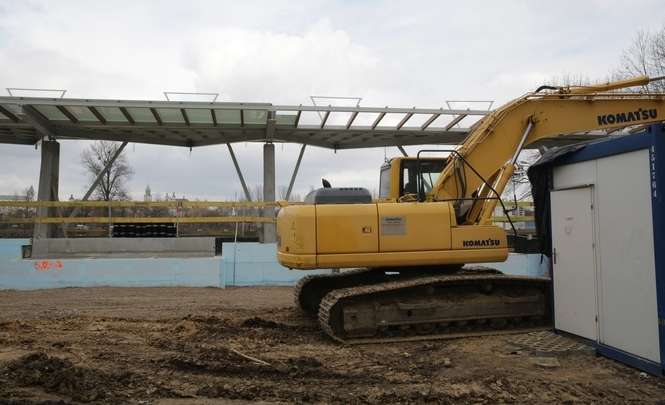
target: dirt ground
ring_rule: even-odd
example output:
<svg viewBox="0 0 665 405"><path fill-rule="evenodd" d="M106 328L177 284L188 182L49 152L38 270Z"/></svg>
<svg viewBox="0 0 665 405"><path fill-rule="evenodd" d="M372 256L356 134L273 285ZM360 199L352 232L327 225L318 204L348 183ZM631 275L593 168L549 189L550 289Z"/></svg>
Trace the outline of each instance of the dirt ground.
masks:
<svg viewBox="0 0 665 405"><path fill-rule="evenodd" d="M0 290L0 404L124 403L177 405L202 404L242 404L248 401L268 403L524 403L657 403L665 400L665 381L596 355L590 350L546 351L517 343L526 336L496 336L455 340L376 345L341 346L320 333L315 321L296 313L292 303L292 288L281 287L254 288L75 288L26 292Z"/></svg>

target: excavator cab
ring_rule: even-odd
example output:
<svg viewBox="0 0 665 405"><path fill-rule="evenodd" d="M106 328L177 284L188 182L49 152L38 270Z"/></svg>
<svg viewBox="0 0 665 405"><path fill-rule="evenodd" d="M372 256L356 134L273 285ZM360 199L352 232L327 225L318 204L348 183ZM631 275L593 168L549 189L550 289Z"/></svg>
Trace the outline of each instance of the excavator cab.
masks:
<svg viewBox="0 0 665 405"><path fill-rule="evenodd" d="M442 171L446 163L447 158L434 158L396 157L385 163L381 168L380 174L379 197L379 201L383 202L414 201L418 198L418 171L421 175L420 181L421 189L421 193L425 194L430 193L437 178Z"/></svg>

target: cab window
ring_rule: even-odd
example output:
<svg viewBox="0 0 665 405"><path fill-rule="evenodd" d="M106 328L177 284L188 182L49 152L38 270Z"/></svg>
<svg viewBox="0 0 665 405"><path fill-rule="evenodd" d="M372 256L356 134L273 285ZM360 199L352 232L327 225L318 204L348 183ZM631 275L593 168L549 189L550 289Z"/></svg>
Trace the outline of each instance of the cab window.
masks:
<svg viewBox="0 0 665 405"><path fill-rule="evenodd" d="M410 168L409 165L405 164L402 169L402 173L401 190L400 195L411 194L417 194L417 185L416 172L415 168Z"/></svg>
<svg viewBox="0 0 665 405"><path fill-rule="evenodd" d="M417 160L403 160L400 185L400 196L407 194L417 194ZM444 167L445 161L441 160L420 160L420 170L422 174L422 184L425 193L431 192L433 185Z"/></svg>
<svg viewBox="0 0 665 405"><path fill-rule="evenodd" d="M391 178L390 174L391 170L389 165L382 167L380 174L379 198L387 198L390 196Z"/></svg>

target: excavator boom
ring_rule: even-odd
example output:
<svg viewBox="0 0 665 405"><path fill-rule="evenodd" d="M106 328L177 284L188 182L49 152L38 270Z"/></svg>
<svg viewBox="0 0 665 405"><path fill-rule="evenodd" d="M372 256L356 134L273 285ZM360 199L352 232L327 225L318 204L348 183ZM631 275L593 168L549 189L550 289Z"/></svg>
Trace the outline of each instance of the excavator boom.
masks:
<svg viewBox="0 0 665 405"><path fill-rule="evenodd" d="M547 93L530 93L499 108L481 120L449 161L434 185L429 200L444 201L471 199L475 196L487 196L491 193L501 193L513 172L513 166L521 149L544 138L564 137L569 134L593 130L611 129L635 125L643 125L665 120L665 95L642 93L606 93L611 90L632 86L649 84L650 79L645 76L596 86L563 88ZM469 224L480 223L487 224L497 200L478 200L462 223ZM467 164L459 164L462 157ZM485 182L492 186L493 192L488 188ZM473 167L477 173L472 172L468 167ZM457 210L458 219L463 214Z"/></svg>

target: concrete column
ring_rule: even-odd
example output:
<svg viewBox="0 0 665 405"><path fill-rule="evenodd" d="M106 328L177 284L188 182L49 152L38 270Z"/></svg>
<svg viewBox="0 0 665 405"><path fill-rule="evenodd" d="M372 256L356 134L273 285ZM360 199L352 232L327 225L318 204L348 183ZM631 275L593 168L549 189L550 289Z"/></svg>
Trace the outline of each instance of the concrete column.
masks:
<svg viewBox="0 0 665 405"><path fill-rule="evenodd" d="M263 200L266 202L275 202L275 148L273 143L265 143L263 149ZM271 223L263 223L263 243L272 243L276 242L276 233L275 224ZM265 208L263 214L267 217L274 217L274 207L268 207L270 208Z"/></svg>
<svg viewBox="0 0 665 405"><path fill-rule="evenodd" d="M60 144L56 141L43 141L41 147L41 162L39 182L37 197L37 201L58 201L59 177L59 158ZM33 238L50 238L55 237L57 227L56 224L35 224L34 233ZM56 216L56 208L37 208L37 216Z"/></svg>

